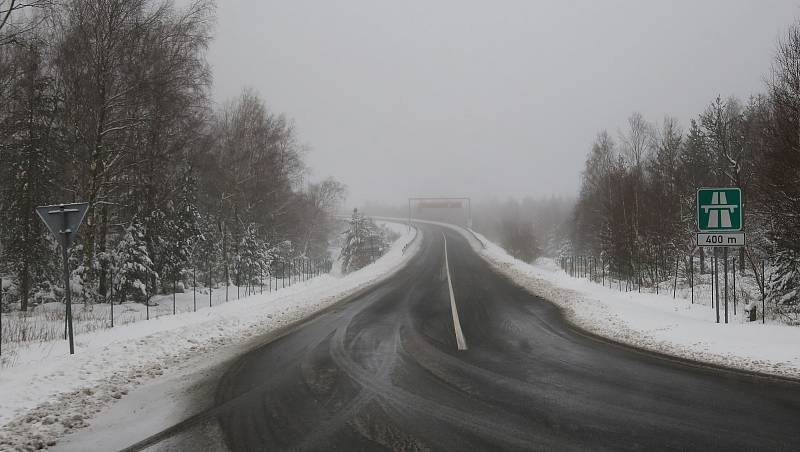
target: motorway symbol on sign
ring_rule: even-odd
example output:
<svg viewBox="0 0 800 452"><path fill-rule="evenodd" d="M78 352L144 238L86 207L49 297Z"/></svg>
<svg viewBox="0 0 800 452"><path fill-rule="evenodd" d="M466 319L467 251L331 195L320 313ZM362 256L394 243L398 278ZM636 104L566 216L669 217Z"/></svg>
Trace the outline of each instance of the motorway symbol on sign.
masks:
<svg viewBox="0 0 800 452"><path fill-rule="evenodd" d="M696 204L697 206L697 227L699 232L730 232L741 231L742 227L742 203L741 190L738 188L701 188L697 190Z"/></svg>
<svg viewBox="0 0 800 452"><path fill-rule="evenodd" d="M47 226L50 231L62 246L69 247L83 220L88 209L89 203L75 203L73 204L65 204L37 207L36 212Z"/></svg>

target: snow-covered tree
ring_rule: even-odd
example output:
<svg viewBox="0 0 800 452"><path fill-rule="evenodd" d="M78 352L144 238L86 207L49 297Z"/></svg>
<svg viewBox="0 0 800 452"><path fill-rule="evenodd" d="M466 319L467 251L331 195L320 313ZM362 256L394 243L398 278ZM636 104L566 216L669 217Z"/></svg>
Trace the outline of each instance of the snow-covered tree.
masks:
<svg viewBox="0 0 800 452"><path fill-rule="evenodd" d="M386 252L388 248L388 242L385 231L377 226L372 219L366 217L355 209L349 223L348 230L343 234L345 235L341 253L342 267L345 272L350 272L362 268L372 262Z"/></svg>
<svg viewBox="0 0 800 452"><path fill-rule="evenodd" d="M161 276L162 291L167 292L172 290L174 282L181 279L183 270L189 266L194 245L198 232L199 215L196 208L194 179L190 174L177 180L179 186L169 192L174 194L164 202L163 206L144 214L145 239L148 244L148 252L153 262L155 272Z"/></svg>
<svg viewBox="0 0 800 452"><path fill-rule="evenodd" d="M233 264L237 285L252 284L260 275L265 268L270 259L268 249L265 243L258 238L257 224L249 224L244 230L236 246L236 252L233 258Z"/></svg>
<svg viewBox="0 0 800 452"><path fill-rule="evenodd" d="M773 296L776 314L791 323L795 323L800 322L800 255L790 249L782 249L777 253L775 261L776 262L774 270L769 279L770 292Z"/></svg>
<svg viewBox="0 0 800 452"><path fill-rule="evenodd" d="M33 14L14 14L14 28L0 31L0 270L13 289L9 297L27 307L29 297L49 293L57 297L61 286L58 254L33 209L37 205L77 201L91 204L70 253L73 290L81 301L94 302L107 299L110 282L124 292L172 291L172 282L195 270L200 283L216 284L237 274L252 278L275 262L290 262L300 254L316 260L327 256L332 214L345 188L331 179L314 185L305 183L304 146L290 117L271 112L267 103L250 89L215 111L210 97L211 69L204 56L211 38L214 10L214 0L192 0L188 2L128 0L72 0L63 2L11 2L18 7L41 5ZM0 0L0 22L5 16L9 2Z"/></svg>
<svg viewBox="0 0 800 452"><path fill-rule="evenodd" d="M145 234L141 225L134 223L126 229L121 241L116 246L113 260L115 269L114 276L114 284L117 289L116 292L140 302L146 302L154 291L150 281L158 278L158 274L153 270L153 263L149 256L145 239Z"/></svg>
<svg viewBox="0 0 800 452"><path fill-rule="evenodd" d="M213 225L205 217L200 217L199 222L199 230L198 235L194 238L192 262L193 267L196 267L198 285L206 284L213 287L223 273L219 266L222 253L221 242Z"/></svg>
<svg viewBox="0 0 800 452"><path fill-rule="evenodd" d="M760 151L760 187L763 214L769 227L767 235L772 248L776 251L774 256L776 264L771 289L779 314L791 317L794 322L800 321L800 20L790 27L787 34L779 43L769 84L770 92L771 114L767 145Z"/></svg>
<svg viewBox="0 0 800 452"><path fill-rule="evenodd" d="M43 224L34 211L35 207L49 202L54 191L53 179L57 170L56 159L63 148L63 137L57 119L61 106L54 91L54 81L47 73L46 62L42 54L44 45L40 37L21 35L28 41L15 48L16 75L10 84L10 101L3 106L7 113L5 117L0 116L0 178L0 239L4 244L3 257L16 277L20 304L23 311L27 309L30 296L37 287L49 286L57 275L55 271L58 255L54 253Z"/></svg>

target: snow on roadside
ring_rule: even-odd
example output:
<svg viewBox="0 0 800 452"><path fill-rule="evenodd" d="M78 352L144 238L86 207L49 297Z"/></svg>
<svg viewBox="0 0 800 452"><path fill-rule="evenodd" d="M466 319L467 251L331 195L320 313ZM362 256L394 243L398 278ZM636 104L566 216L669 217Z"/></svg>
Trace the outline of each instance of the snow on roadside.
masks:
<svg viewBox="0 0 800 452"><path fill-rule="evenodd" d="M420 240L415 240L417 230L405 231L395 242L388 253L369 266L340 278L324 275L276 292L253 296L199 311L180 314L93 332L76 336L76 355L68 355L62 342L48 343L20 351L14 366L0 369L0 450L34 450L52 446L58 438L69 432L87 425L92 416L142 383L168 373L183 362L202 354L211 354L225 346L232 345L295 323L341 300L349 295L378 282L402 268L419 247Z"/></svg>
<svg viewBox="0 0 800 452"><path fill-rule="evenodd" d="M763 325L759 322L742 322L738 316L729 324L717 324L715 314L708 305L694 304L683 298L672 299L672 293L657 295L651 293L621 292L584 279L570 277L550 259L540 259L533 265L517 260L500 247L479 234L471 236L470 232L459 229L474 245L477 252L497 270L531 292L558 305L570 322L587 331L628 345L695 361L711 363L728 367L798 379L800 374L800 328L776 324ZM486 247L475 246L474 237Z"/></svg>

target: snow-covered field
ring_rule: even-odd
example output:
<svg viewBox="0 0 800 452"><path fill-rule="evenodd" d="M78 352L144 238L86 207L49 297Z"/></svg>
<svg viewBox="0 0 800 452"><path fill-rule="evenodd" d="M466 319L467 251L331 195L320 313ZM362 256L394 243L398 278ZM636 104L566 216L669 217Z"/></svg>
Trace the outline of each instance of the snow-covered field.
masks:
<svg viewBox="0 0 800 452"><path fill-rule="evenodd" d="M692 305L687 289L679 290L674 300L671 288L659 294L620 291L616 283L612 288L581 278L573 278L560 269L552 259L540 259L533 265L515 259L498 246L479 234L475 234L485 247L481 246L468 232L461 230L475 245L476 250L496 269L530 291L560 306L568 319L577 326L592 333L633 346L690 360L715 364L733 368L800 379L800 327L771 323L747 322L740 303L737 315L733 315L730 304L730 323L716 323L716 312L710 308L709 283L696 285L695 297L696 303Z"/></svg>
<svg viewBox="0 0 800 452"><path fill-rule="evenodd" d="M76 335L76 355L68 355L65 340L30 343L15 350L14 357L0 369L0 450L26 450L50 447L63 435L85 426L94 415L123 397L139 385L161 376L168 377L188 361L199 356L212 356L226 348L293 324L389 276L404 265L415 252L421 241L415 240L416 230L408 231L405 225L391 225L401 234L388 253L369 266L340 278L329 275L323 275L281 290L235 299L235 286L230 301L224 304L224 288L212 309L208 308L208 294L198 298L198 309L202 299L206 308L193 312L192 290L179 296L181 309L178 315L166 315L147 321L132 322L112 329L97 329ZM160 303L165 308L154 311L172 310L172 296Z"/></svg>

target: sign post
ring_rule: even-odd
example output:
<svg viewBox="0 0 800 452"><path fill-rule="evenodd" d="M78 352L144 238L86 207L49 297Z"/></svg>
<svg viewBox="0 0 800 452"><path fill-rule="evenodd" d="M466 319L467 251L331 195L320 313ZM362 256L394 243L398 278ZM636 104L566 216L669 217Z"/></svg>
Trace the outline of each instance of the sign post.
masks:
<svg viewBox="0 0 800 452"><path fill-rule="evenodd" d="M36 212L54 236L61 246L64 269L63 275L65 284L66 316L70 353L74 355L74 342L71 303L70 277L68 254L73 238L82 222L89 207L89 203L76 203L37 207Z"/></svg>
<svg viewBox="0 0 800 452"><path fill-rule="evenodd" d="M729 322L728 303L728 247L740 247L745 245L745 234L743 230L743 207L741 189L737 187L726 187L722 188L697 188L696 204L697 246L716 247L723 247L724 295L724 315L725 323ZM714 284L716 288L716 322L720 323L720 299L719 294L717 254L715 251L713 260Z"/></svg>

